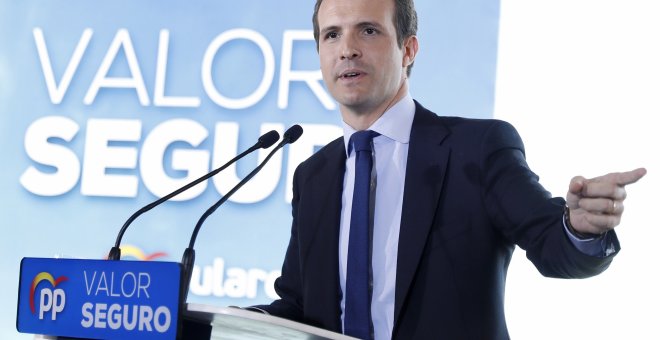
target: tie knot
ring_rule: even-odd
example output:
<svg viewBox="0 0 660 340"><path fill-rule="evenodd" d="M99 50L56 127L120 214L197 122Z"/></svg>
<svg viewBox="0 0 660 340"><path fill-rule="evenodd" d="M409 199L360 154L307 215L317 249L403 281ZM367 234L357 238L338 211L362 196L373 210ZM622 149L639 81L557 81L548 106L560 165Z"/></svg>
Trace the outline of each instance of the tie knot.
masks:
<svg viewBox="0 0 660 340"><path fill-rule="evenodd" d="M380 135L380 134L374 131L370 130L364 130L362 131L357 131L350 137L350 141L349 145L352 145L356 152L363 151L370 151L372 150L371 146L371 142L373 138Z"/></svg>

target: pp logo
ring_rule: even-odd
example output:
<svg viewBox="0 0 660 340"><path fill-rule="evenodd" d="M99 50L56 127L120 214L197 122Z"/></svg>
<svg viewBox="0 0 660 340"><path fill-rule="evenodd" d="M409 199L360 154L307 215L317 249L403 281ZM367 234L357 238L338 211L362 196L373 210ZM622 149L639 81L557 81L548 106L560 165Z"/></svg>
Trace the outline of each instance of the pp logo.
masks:
<svg viewBox="0 0 660 340"><path fill-rule="evenodd" d="M48 272L41 272L36 275L32 282L30 293L30 307L32 314L36 314L35 303L35 291L40 282L47 281L51 284L52 288L48 287L42 288L39 293L40 297L39 302L39 318L40 320L44 319L44 314L51 312L51 320L56 320L57 314L63 311L66 303L66 296L64 290L60 288L55 287L62 282L69 279L63 275L56 279Z"/></svg>

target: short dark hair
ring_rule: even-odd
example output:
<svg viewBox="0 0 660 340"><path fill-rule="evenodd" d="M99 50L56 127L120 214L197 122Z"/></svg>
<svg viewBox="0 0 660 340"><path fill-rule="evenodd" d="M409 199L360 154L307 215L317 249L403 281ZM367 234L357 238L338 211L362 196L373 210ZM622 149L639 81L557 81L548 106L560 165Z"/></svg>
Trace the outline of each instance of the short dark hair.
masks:
<svg viewBox="0 0 660 340"><path fill-rule="evenodd" d="M409 37L417 34L417 29L418 25L417 14L414 5L414 0L392 0L395 4L395 12L393 22L396 30L398 46L401 48L405 39ZM317 0L315 6L312 20L314 36L318 50L319 46L320 30L318 22L318 12L323 0ZM407 75L410 76L411 70L413 63L411 63L407 68Z"/></svg>

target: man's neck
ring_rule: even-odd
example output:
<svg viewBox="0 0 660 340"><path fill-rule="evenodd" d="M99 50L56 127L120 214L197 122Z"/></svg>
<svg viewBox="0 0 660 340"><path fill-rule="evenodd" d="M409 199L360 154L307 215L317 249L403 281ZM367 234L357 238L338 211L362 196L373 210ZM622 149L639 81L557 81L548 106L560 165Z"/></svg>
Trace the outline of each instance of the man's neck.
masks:
<svg viewBox="0 0 660 340"><path fill-rule="evenodd" d="M357 131L366 130L388 110L408 94L408 87L407 80L404 80L401 86L395 95L388 101L382 103L376 107L364 109L344 106L340 106L343 121Z"/></svg>

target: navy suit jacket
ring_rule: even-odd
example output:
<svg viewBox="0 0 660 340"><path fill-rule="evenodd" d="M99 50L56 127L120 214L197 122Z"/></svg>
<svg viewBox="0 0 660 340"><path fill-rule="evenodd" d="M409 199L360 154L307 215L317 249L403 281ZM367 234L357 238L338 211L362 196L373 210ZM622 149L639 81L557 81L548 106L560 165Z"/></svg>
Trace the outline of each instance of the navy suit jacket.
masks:
<svg viewBox="0 0 660 340"><path fill-rule="evenodd" d="M393 339L509 339L504 314L504 295L507 270L515 244L519 245L542 274L549 277L581 278L598 274L607 268L613 257L597 258L581 254L568 240L562 222L565 200L552 197L538 182L538 178L526 165L523 143L511 124L496 120L481 120L437 116L417 103L411 132L402 211L396 277ZM340 315L341 290L339 280L338 250L341 203L346 154L342 137L330 143L301 164L294 175L293 194L293 221L290 241L280 277L274 285L281 299L260 307L272 314L338 332L342 331ZM612 239L618 249L617 237L612 233Z"/></svg>

